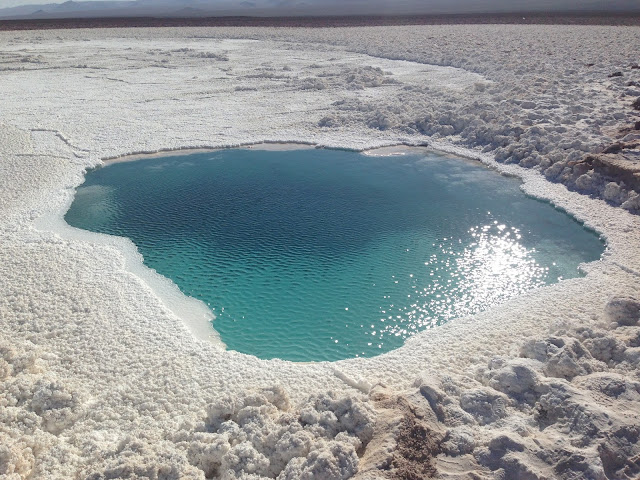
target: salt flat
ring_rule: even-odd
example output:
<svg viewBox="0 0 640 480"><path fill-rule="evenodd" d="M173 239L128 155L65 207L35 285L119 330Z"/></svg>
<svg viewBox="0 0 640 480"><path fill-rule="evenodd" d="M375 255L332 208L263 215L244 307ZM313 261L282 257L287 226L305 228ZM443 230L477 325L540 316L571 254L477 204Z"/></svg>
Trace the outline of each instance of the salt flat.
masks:
<svg viewBox="0 0 640 480"><path fill-rule="evenodd" d="M640 311L640 199L632 169L638 112L630 106L640 94L640 70L630 67L638 58L638 27L444 25L436 26L315 29L207 28L0 32L0 243L0 473L10 478L350 478L379 478L411 472L494 478L528 475L533 478L632 478L640 472L638 440L640 435ZM377 358L313 364L264 361L221 348L208 338L206 311L142 265L129 241L71 230L61 220L86 169L127 154L191 148L217 148L264 142L293 142L360 150L399 144L430 146L479 159L507 174L521 176L526 192L551 201L605 236L609 247L601 261L584 266L587 276L540 289L484 313L414 336L403 348ZM584 159L615 143L624 144L617 168ZM412 454L405 441L421 432L425 438L421 456Z"/></svg>

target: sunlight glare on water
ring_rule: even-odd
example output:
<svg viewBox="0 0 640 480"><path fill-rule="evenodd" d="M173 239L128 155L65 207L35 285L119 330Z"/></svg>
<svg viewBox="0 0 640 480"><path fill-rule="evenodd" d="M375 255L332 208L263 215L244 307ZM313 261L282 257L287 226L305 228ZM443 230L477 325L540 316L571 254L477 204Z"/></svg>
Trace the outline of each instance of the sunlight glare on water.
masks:
<svg viewBox="0 0 640 480"><path fill-rule="evenodd" d="M453 318L476 313L537 286L544 285L548 269L539 265L527 249L518 243L520 236L516 228L507 229L505 225L497 225L497 221L492 224L474 227L468 231L474 240L462 250L457 248L462 241L444 238L441 243L432 245L436 250L425 263L428 271L427 279L411 272L409 281L411 293L407 294L408 302L401 302L401 306L390 305L381 310L380 322L389 323L369 333L373 336L378 336L380 340L389 335L406 337L418 331L438 325Z"/></svg>

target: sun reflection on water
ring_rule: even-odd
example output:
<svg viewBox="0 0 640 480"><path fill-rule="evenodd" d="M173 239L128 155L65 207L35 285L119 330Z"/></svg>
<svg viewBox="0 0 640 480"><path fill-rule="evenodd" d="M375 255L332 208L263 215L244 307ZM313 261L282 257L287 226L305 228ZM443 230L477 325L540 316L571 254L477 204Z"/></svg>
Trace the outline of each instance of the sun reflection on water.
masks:
<svg viewBox="0 0 640 480"><path fill-rule="evenodd" d="M544 284L549 269L539 265L534 256L536 249L528 249L521 243L522 237L519 229L495 222L473 227L468 231L469 239L444 237L433 245L437 252L426 259L421 267L403 279L393 276L390 281L397 283L401 281L408 282L411 293L406 295L410 302L395 301L389 294L384 296L378 324L372 324L367 332L382 349L385 337L392 336L405 338L419 331L442 324L453 318L474 314ZM454 245L467 242L467 247L460 251Z"/></svg>

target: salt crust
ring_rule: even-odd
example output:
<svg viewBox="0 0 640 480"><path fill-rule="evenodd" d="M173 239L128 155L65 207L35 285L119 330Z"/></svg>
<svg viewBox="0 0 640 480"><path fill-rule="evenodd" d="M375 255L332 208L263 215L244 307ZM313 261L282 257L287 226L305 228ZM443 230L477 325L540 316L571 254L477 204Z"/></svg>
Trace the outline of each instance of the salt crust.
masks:
<svg viewBox="0 0 640 480"><path fill-rule="evenodd" d="M628 68L637 55L638 27L478 26L473 25L331 29L159 29L2 32L0 139L0 341L0 476L4 478L206 478L348 478L357 472L364 479L429 467L442 476L474 472L481 476L632 478L638 461L638 310L640 262L640 228L634 190L593 172L575 172L573 166L582 155L614 142L617 129L638 119L630 105L639 71ZM489 311L412 337L403 348L375 358L312 364L265 361L220 348L219 344L201 339L204 310L144 267L129 241L72 230L60 221L86 169L124 154L188 148L216 148L263 142L295 142L358 150L398 144L422 145L477 158L506 174L522 177L526 193L549 200L604 236L609 247L601 261L583 266L588 276L534 291ZM404 437L427 431L433 458L416 461ZM546 177L591 194L592 198L547 181ZM176 312L196 329L197 339ZM614 71L624 71L623 77L607 77Z"/></svg>

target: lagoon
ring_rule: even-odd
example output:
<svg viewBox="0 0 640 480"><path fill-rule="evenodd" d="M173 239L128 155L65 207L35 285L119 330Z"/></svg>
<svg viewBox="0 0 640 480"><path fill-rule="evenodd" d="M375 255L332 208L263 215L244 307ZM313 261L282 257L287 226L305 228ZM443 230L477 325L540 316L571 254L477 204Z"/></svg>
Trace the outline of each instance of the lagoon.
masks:
<svg viewBox="0 0 640 480"><path fill-rule="evenodd" d="M598 236L547 203L523 195L516 179L504 177L478 163L432 152L380 157L346 151L313 149L282 151L233 149L112 164L89 172L65 218L70 225L92 231L131 238L144 257L145 264L174 281L183 292L206 303L215 315L214 326L228 348L260 357L300 361L336 360L358 356L369 357L398 348L410 335L489 308L532 289L580 275L578 264L598 259L605 248Z"/></svg>

